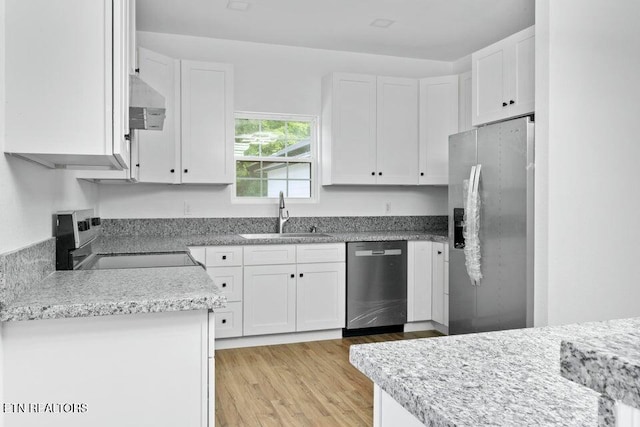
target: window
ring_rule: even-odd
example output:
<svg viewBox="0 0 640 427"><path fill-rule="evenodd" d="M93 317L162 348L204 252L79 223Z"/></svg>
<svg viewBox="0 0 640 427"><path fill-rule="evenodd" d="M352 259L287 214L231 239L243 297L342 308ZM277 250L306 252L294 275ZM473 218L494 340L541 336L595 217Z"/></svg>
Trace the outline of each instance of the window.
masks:
<svg viewBox="0 0 640 427"><path fill-rule="evenodd" d="M300 116L259 113L235 113L235 140L234 151L236 171L235 197L240 198L277 198L281 190L286 198L312 199L314 195L313 187L314 181L316 135L317 131L316 118L311 116Z"/></svg>

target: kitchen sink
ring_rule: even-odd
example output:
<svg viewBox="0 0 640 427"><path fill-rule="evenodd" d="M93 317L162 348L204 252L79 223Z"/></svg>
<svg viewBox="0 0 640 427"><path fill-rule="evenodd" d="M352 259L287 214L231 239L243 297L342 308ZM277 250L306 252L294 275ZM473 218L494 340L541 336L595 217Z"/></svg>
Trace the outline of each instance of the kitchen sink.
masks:
<svg viewBox="0 0 640 427"><path fill-rule="evenodd" d="M313 233L310 232L306 233L269 233L247 234L240 234L240 236L246 239L277 239L300 238L330 237L330 235L321 233Z"/></svg>

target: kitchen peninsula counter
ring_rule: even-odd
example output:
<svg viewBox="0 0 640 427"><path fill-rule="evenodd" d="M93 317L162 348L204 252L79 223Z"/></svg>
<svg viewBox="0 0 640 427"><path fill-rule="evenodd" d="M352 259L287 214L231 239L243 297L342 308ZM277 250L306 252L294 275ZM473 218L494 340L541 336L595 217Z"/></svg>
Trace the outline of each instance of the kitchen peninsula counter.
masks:
<svg viewBox="0 0 640 427"><path fill-rule="evenodd" d="M537 328L351 346L350 362L368 377L384 392L422 423L434 426L530 425L543 426L596 426L598 422L598 405L599 393L568 380L561 375L560 362L561 341L576 341L605 336L636 333L640 328L640 318L550 327Z"/></svg>
<svg viewBox="0 0 640 427"><path fill-rule="evenodd" d="M0 321L11 321L100 316L119 314L129 314L210 309L225 307L226 299L213 281L200 266L188 267L133 268L123 269L66 271L56 271L28 289L0 313Z"/></svg>

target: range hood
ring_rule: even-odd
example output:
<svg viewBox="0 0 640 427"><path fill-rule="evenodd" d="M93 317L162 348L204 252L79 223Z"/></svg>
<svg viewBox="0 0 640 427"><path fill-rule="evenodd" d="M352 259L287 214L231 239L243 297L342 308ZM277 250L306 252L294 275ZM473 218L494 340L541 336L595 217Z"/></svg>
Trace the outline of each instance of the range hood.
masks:
<svg viewBox="0 0 640 427"><path fill-rule="evenodd" d="M162 95L142 80L136 75L130 75L129 125L130 129L158 130L162 130L166 112L165 99Z"/></svg>

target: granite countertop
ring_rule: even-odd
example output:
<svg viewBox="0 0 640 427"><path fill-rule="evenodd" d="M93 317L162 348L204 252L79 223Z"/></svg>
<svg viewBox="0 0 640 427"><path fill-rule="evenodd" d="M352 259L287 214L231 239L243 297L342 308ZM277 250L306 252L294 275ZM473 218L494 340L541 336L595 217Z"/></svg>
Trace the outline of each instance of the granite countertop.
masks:
<svg viewBox="0 0 640 427"><path fill-rule="evenodd" d="M563 341L561 347L561 372L562 376L573 381L596 391L615 401L620 401L630 406L640 409L640 331L636 330L620 333Z"/></svg>
<svg viewBox="0 0 640 427"><path fill-rule="evenodd" d="M599 393L568 380L560 375L560 353L561 341L574 341L615 334L634 334L640 327L640 318L562 326L526 329L372 344L355 345L350 348L350 362L423 423L434 426L480 426L484 425L505 426L525 425L548 426L597 426Z"/></svg>
<svg viewBox="0 0 640 427"><path fill-rule="evenodd" d="M212 309L224 307L226 299L201 267L171 267L167 268L138 268L80 271L55 271L40 282L31 286L8 305L0 314L0 321L7 321L96 316L104 315L200 309ZM376 240L422 240L447 241L446 233L401 232L376 232L334 233L325 236L279 239L246 239L237 234L210 234L175 237L121 236L99 236L92 244L92 251L97 254L114 254L187 251L190 246L318 243Z"/></svg>
<svg viewBox="0 0 640 427"><path fill-rule="evenodd" d="M21 295L0 313L0 321L10 321L94 316L221 308L225 306L226 300L207 273L200 267L165 267L161 268L143 268L77 271L56 271L45 278L36 286L30 287L27 292Z"/></svg>
<svg viewBox="0 0 640 427"><path fill-rule="evenodd" d="M223 245L227 246L246 245L320 243L328 243L360 241L425 240L429 241L448 242L447 232L395 231L375 231L373 232L350 232L328 233L324 236L317 236L293 238L275 238L246 239L237 234L215 234L193 235L180 237L114 236L100 236L93 244L93 252L102 254L119 253L172 252L186 251L188 246L214 246Z"/></svg>

